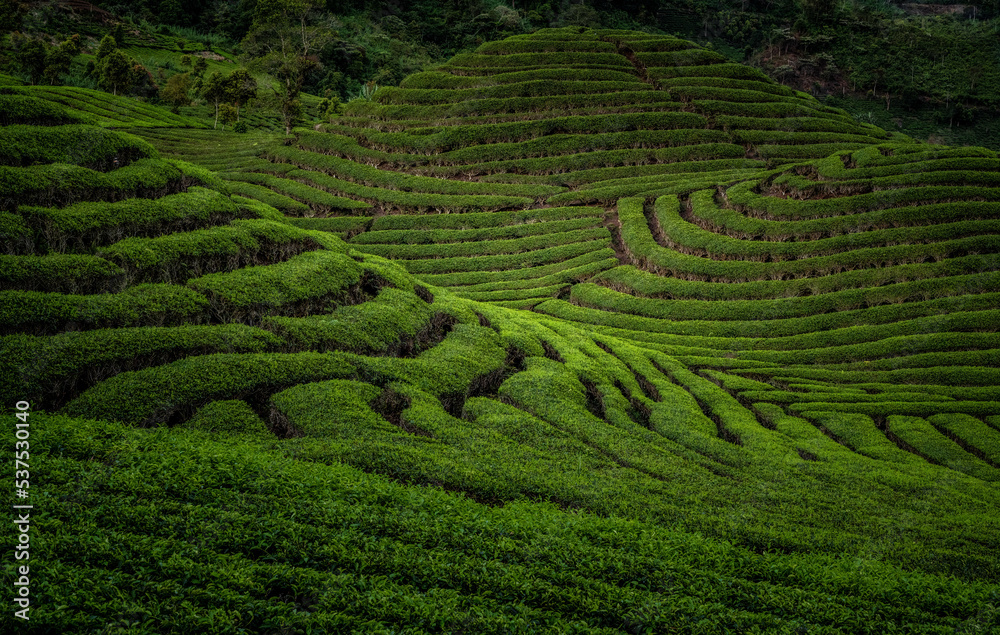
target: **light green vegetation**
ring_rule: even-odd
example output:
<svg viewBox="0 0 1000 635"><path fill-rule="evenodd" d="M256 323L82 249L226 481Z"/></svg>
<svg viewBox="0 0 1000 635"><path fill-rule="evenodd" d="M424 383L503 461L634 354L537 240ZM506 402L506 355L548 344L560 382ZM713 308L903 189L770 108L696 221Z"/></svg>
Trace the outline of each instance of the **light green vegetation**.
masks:
<svg viewBox="0 0 1000 635"><path fill-rule="evenodd" d="M684 39L570 26L492 42L352 103L334 121L284 134L216 132L138 101L129 109L85 91L14 87L0 140L0 390L8 405L30 400L31 499L45 502L31 549L33 632L90 632L95 624L142 633L990 633L996 629L1000 596L1000 272L997 155L981 148L935 148L875 128ZM135 154L117 168L100 163L112 152Z"/></svg>

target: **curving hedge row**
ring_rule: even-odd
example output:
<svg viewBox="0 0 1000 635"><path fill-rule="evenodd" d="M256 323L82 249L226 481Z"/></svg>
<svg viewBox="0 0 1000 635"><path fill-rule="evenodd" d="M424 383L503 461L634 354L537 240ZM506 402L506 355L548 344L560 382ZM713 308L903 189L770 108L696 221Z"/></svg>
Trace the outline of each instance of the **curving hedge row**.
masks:
<svg viewBox="0 0 1000 635"><path fill-rule="evenodd" d="M1000 203L985 201L963 201L888 208L809 220L771 220L749 217L730 208L716 205L714 190L702 190L689 196L691 220L703 228L735 238L774 241L784 241L791 238L813 240L852 233L891 228L924 226L936 223L948 224L995 218L1000 214Z"/></svg>
<svg viewBox="0 0 1000 635"><path fill-rule="evenodd" d="M400 262L409 272L422 277L422 274L442 274L446 273L521 270L554 263L554 266L562 267L562 262L586 254L607 249L609 240L604 239L571 243L514 254L504 255L487 255L475 257L430 258ZM517 276L523 275L518 271L510 274ZM496 278L491 275L490 279Z"/></svg>
<svg viewBox="0 0 1000 635"><path fill-rule="evenodd" d="M546 201L552 204L583 203L602 203L610 205L623 198L639 195L646 197L662 197L670 195L685 194L712 185L722 185L747 178L751 178L759 175L760 169L737 169L703 173L686 173L611 180L607 185L601 183L589 184L577 190L551 196Z"/></svg>
<svg viewBox="0 0 1000 635"><path fill-rule="evenodd" d="M370 208L369 204L351 199L332 195L321 189L315 188L294 180L302 170L289 170L287 174L290 178L283 178L255 172L247 172L225 173L220 176L229 181L238 181L258 184L276 190L281 194L288 196L303 203L315 211L326 212L333 210L353 210Z"/></svg>
<svg viewBox="0 0 1000 635"><path fill-rule="evenodd" d="M459 215L387 215L376 218L372 221L371 231L436 230L455 230L499 228L518 224L601 217L604 213L604 209L593 207L551 207L502 212L467 213Z"/></svg>
<svg viewBox="0 0 1000 635"><path fill-rule="evenodd" d="M49 101L28 95L20 94L8 94L0 93L0 126L10 126L19 124L36 126L45 125L84 124L91 123L85 115L69 112L64 108Z"/></svg>
<svg viewBox="0 0 1000 635"><path fill-rule="evenodd" d="M282 213L298 217L304 217L315 213L308 205L292 198L278 193L271 189L262 185L239 181L226 181L226 190L235 195L241 195L245 198L258 201Z"/></svg>
<svg viewBox="0 0 1000 635"><path fill-rule="evenodd" d="M570 51L568 52L533 53L516 53L499 56L465 53L456 55L440 68L444 70L459 69L475 69L493 73L504 72L509 68L544 66L596 67L625 68L631 69L632 66L627 59L616 52L600 52Z"/></svg>
<svg viewBox="0 0 1000 635"><path fill-rule="evenodd" d="M1000 159L980 156L961 156L950 158L930 158L922 153L914 155L902 155L906 157L912 157L911 161L894 163L886 165L881 162L867 167L846 168L842 157L851 153L843 152L815 162L815 168L819 176L826 179L862 179L947 170L985 172L994 172L1000 169Z"/></svg>
<svg viewBox="0 0 1000 635"><path fill-rule="evenodd" d="M683 253L703 256L718 260L746 260L772 262L813 257L856 250L908 244L918 249L917 245L967 238L988 236L1000 233L1000 224L997 220L965 221L942 223L926 226L880 229L800 242L783 242L743 240L715 233L688 222L683 218L677 205L673 204L671 198L671 204L655 206L655 214L666 245ZM980 254L984 252L979 249L973 249Z"/></svg>
<svg viewBox="0 0 1000 635"><path fill-rule="evenodd" d="M87 390L61 410L68 415L122 422L139 428L162 425L174 417L185 421L201 406L211 401L248 397L266 391L275 392L300 383L350 376L356 371L347 354L331 352L283 354L275 353L253 354L221 353L191 357L167 364L118 374Z"/></svg>
<svg viewBox="0 0 1000 635"><path fill-rule="evenodd" d="M454 210L458 211L471 210L499 209L515 207L526 207L532 203L533 199L525 197L484 195L456 195L413 192L366 186L329 176L324 173L306 170L295 170L288 175L314 183L319 187L381 204L385 208L399 210Z"/></svg>
<svg viewBox="0 0 1000 635"><path fill-rule="evenodd" d="M397 88L390 87L381 89L375 97L376 103L384 105L421 105L450 104L468 100L526 98L560 95L612 93L627 91L649 90L649 86L636 76L630 80L618 81L548 79L533 79L517 82L481 86L473 88L449 89ZM524 72L525 76L531 72Z"/></svg>
<svg viewBox="0 0 1000 635"><path fill-rule="evenodd" d="M207 318L208 301L202 294L182 286L163 284L140 284L116 293L103 293L88 295L76 295L69 293L26 291L0 291L0 333L22 332L36 335L51 334L65 331L144 326L173 326L185 324L197 324Z"/></svg>
<svg viewBox="0 0 1000 635"><path fill-rule="evenodd" d="M229 225L190 232L178 232L154 238L132 238L117 242L101 250L98 255L115 263L127 270L130 281L183 283L190 278L199 277L206 274L285 260L303 251L319 249L346 251L344 243L328 234L313 232L286 224L268 220L235 221Z"/></svg>
<svg viewBox="0 0 1000 635"><path fill-rule="evenodd" d="M705 49L691 48L668 51L656 51L650 52L642 51L635 53L635 59L646 66L652 68L695 66L705 66L723 63L727 62L726 58L717 52Z"/></svg>
<svg viewBox="0 0 1000 635"><path fill-rule="evenodd" d="M590 250L580 254L566 254L565 259L546 264L528 265L520 269L492 270L467 270L451 273L440 273L428 272L420 273L420 280L439 286L457 288L462 285L517 283L534 284L534 280L541 280L551 276L559 276L564 272L591 268L606 269L617 265L618 261L613 250L609 246Z"/></svg>
<svg viewBox="0 0 1000 635"><path fill-rule="evenodd" d="M922 460L916 456L902 450L886 438L882 431L878 429L870 416L860 413L844 413L812 409L804 411L797 410L796 414L806 419L811 420L823 430L828 430L854 451L878 460L899 464L916 463Z"/></svg>
<svg viewBox="0 0 1000 635"><path fill-rule="evenodd" d="M762 319L779 319L817 315L838 311L869 309L916 300L967 295L988 292L1000 282L1000 274L993 272L894 284L875 288L848 289L812 296L766 300L732 300L724 302L696 300L665 300L638 298L591 283L574 286L571 296L573 300L592 307L662 319L683 320L752 320L756 316Z"/></svg>
<svg viewBox="0 0 1000 635"><path fill-rule="evenodd" d="M438 258L445 259L469 256L488 256L510 254L518 254L555 246L598 240L610 241L610 232L604 227L591 227L569 231L548 231L549 227L543 227L537 232L529 232L527 236L510 239L479 240L467 242L437 242L429 244L378 244L355 242L359 250L389 258L406 260L407 268L411 265L411 260L426 258Z"/></svg>
<svg viewBox="0 0 1000 635"><path fill-rule="evenodd" d="M36 164L59 163L86 166L105 171L122 166L141 158L156 158L160 155L153 146L138 136L88 125L37 126L27 125L8 125L0 128L0 165L13 166L28 166Z"/></svg>
<svg viewBox="0 0 1000 635"><path fill-rule="evenodd" d="M537 307L537 311L570 321L590 325L606 326L632 331L706 337L767 338L790 336L860 325L882 325L955 311L978 311L995 309L1000 293L988 292L979 294L948 297L863 309L848 310L796 318L770 319L764 316L754 320L721 320L713 321L697 319L681 321L660 319L620 313L609 310L583 307L560 300L553 300ZM863 373L853 374L842 372L844 377L874 377ZM886 381L877 379L854 379L852 383ZM814 377L826 380L828 375L824 374ZM642 334L629 334L634 338L640 338ZM971 385L981 385L978 380Z"/></svg>
<svg viewBox="0 0 1000 635"><path fill-rule="evenodd" d="M471 181L452 181L443 179L412 175L379 169L337 157L299 150L291 147L279 147L270 152L271 156L280 161L285 161L305 169L322 171L329 175L346 179L365 186L412 192L457 195L517 196L522 197L544 197L563 191L562 188L545 185L523 185L483 184ZM297 173L293 168L289 173Z"/></svg>
<svg viewBox="0 0 1000 635"><path fill-rule="evenodd" d="M421 231L410 228L393 230L372 230L354 237L351 241L351 245L418 245L431 244L442 245L452 243L473 243L483 241L494 241L521 238L530 236L545 235L593 228L601 225L601 217L586 216L581 218L574 219L545 221L471 229L428 229Z"/></svg>
<svg viewBox="0 0 1000 635"><path fill-rule="evenodd" d="M584 40L547 40L541 39L519 40L507 39L503 40L484 43L474 50L477 55L503 55L529 53L582 52L616 53L616 49L614 45L608 42L590 39Z"/></svg>
<svg viewBox="0 0 1000 635"><path fill-rule="evenodd" d="M922 280L946 279L955 276L988 275L987 271L1000 269L1000 258L993 257L985 259L976 254L937 262L848 271L819 277L796 278L788 280L763 280L748 282L709 282L657 275L631 266L623 266L595 280L606 286L635 295L663 299L694 299L706 301L754 300L807 297L852 289L876 288Z"/></svg>
<svg viewBox="0 0 1000 635"><path fill-rule="evenodd" d="M256 324L265 316L277 314L292 315L305 315L322 312L326 309L351 300L352 287L361 280L364 268L345 253L324 250L304 252L280 263L257 266L210 274L188 281L187 286L208 296L214 314L220 321Z"/></svg>
<svg viewBox="0 0 1000 635"><path fill-rule="evenodd" d="M554 134L588 134L638 130L651 130L707 127L707 118L694 113L678 112L641 112L633 113L592 115L588 116L575 115L506 123L413 128L407 133L385 133L379 136L365 135L369 142L408 146L415 151L424 152L428 150L445 151L473 145L519 141ZM390 141L389 135L402 139L402 143Z"/></svg>
<svg viewBox="0 0 1000 635"><path fill-rule="evenodd" d="M399 87L407 89L425 89L452 90L504 84L513 84L526 81L539 80L568 81L594 81L633 82L636 78L633 72L615 70L559 68L561 69L542 69L527 71L520 71L482 76L458 76L439 71L423 71L408 76L400 82ZM352 103L349 108L361 107ZM353 110L348 109L348 114L354 114Z"/></svg>
<svg viewBox="0 0 1000 635"><path fill-rule="evenodd" d="M154 197L177 192L183 188L182 171L172 163L159 159L141 159L107 174L84 167L58 163L27 167L0 166L0 210L12 210L18 205L64 206L83 200L117 200L136 197Z"/></svg>
<svg viewBox="0 0 1000 635"><path fill-rule="evenodd" d="M4 368L0 375L0 392L13 395L20 389L25 398L45 409L51 410L60 407L84 390L120 372L174 361L188 356L216 353L260 353L279 345L282 340L267 331L238 324L208 326L144 327L121 329L105 329L62 333L50 336L10 335L0 338L0 357Z"/></svg>
<svg viewBox="0 0 1000 635"><path fill-rule="evenodd" d="M628 169L640 170L644 164L668 164L677 162L743 159L745 152L743 147L728 143L703 143L666 148L648 149L631 149L596 151L586 151L576 154L528 159L499 160L431 168L431 173L443 175L470 174L501 174L507 171L516 173L539 174L552 174L553 184L573 186L576 171L614 169L622 165L638 167ZM756 166L752 161L747 167Z"/></svg>
<svg viewBox="0 0 1000 635"><path fill-rule="evenodd" d="M986 481L1000 481L1000 471L967 452L960 446L938 431L926 420L920 417L900 416L889 416L887 420L887 430L930 460L937 462L952 469Z"/></svg>
<svg viewBox="0 0 1000 635"><path fill-rule="evenodd" d="M779 220L794 220L860 213L918 203L954 202L972 199L990 202L995 201L1000 190L996 188L965 186L920 186L866 193L843 197L812 200L799 200L792 198L782 198L763 195L757 192L759 184L754 181L747 181L726 189L728 202L744 212Z"/></svg>
<svg viewBox="0 0 1000 635"><path fill-rule="evenodd" d="M390 122L395 125L401 121L421 122L424 126L434 122L441 125L469 123L469 119L479 117L490 121L503 118L516 121L535 119L566 115L568 111L585 115L587 109L596 110L598 114L611 114L629 110L678 110L683 104L670 100L669 95L661 91L652 90L646 85L635 85L631 89L618 92L558 94L529 97L507 97L485 98L481 97L432 105L368 105L363 112L360 106L356 107L356 121L368 123L374 127ZM351 125L355 120L343 120L342 124ZM373 119L362 120L363 115Z"/></svg>
<svg viewBox="0 0 1000 635"><path fill-rule="evenodd" d="M805 117L838 121L848 123L854 123L851 118L838 114L825 111L819 104L805 101L779 101L775 99L760 101L749 100L743 101L703 98L705 99L692 99L691 104L697 112L708 115L724 115L757 118L800 118ZM718 97L725 97L729 91L721 91ZM845 148L836 148L825 156ZM859 148L846 148L850 150Z"/></svg>
<svg viewBox="0 0 1000 635"><path fill-rule="evenodd" d="M21 206L17 211L42 243L39 248L55 252L86 251L130 237L153 237L178 231L188 231L209 226L223 224L231 220L256 215L248 208L239 205L228 197L215 191L199 187L190 187L187 192L170 195L157 199L134 198L118 202L83 202L60 208Z"/></svg>
<svg viewBox="0 0 1000 635"><path fill-rule="evenodd" d="M795 97L795 92L791 89L782 85L759 80L738 79L723 77L711 77L683 76L681 77L657 80L657 85L662 89L670 90L674 87L683 87L687 86L698 87L710 87L732 89L750 90L788 97ZM852 126L856 129L862 125L856 123Z"/></svg>
<svg viewBox="0 0 1000 635"><path fill-rule="evenodd" d="M124 270L113 263L101 258L85 254L51 254L47 255L0 255L0 288L33 291L76 293L104 293L118 291L125 287Z"/></svg>
<svg viewBox="0 0 1000 635"><path fill-rule="evenodd" d="M966 414L952 413L943 413L927 417L928 422L937 429L956 441L996 467L1000 462L1000 431L996 430L978 418Z"/></svg>
<svg viewBox="0 0 1000 635"><path fill-rule="evenodd" d="M469 276L464 279L457 277L462 274L445 274L441 276L423 275L422 279L433 284L435 278L443 278L447 276L454 276L455 284L448 288L464 298L470 293L521 290L559 285L559 291L566 290L566 285L583 281L598 273L616 265L617 260L591 255L598 252L591 253L565 262L563 267L555 272L535 277L541 269L529 270L521 277L508 280L493 280L486 282L469 283L476 278Z"/></svg>

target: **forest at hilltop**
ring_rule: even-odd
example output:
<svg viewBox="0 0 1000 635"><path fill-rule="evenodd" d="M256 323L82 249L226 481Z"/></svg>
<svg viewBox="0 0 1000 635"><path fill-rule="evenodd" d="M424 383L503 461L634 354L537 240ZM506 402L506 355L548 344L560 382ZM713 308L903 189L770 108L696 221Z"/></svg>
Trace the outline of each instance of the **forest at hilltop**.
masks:
<svg viewBox="0 0 1000 635"><path fill-rule="evenodd" d="M732 60L758 66L777 80L851 112L857 119L938 143L1000 147L1000 5L996 0L928 3L881 0L680 0L672 2L652 0L514 1L480 0L371 2L366 0L331 0L315 3L314 20L333 34L315 53L316 64L304 78L303 93L346 101L364 94L365 86L395 86L407 75L430 67L486 41L526 33L545 27L577 26L631 29L677 35L714 48ZM253 60L241 46L252 26L259 3L250 0L105 2L1 0L0 30L21 32L55 49L74 33L83 36L83 54L94 54L101 38L121 23L131 46L150 46L177 52L215 51L245 64ZM170 76L191 71L176 60L158 54L145 63L150 77L144 94L157 102ZM86 56L43 77L43 69L37 70L38 81L97 88L96 77L85 72ZM16 50L24 44L5 38L0 43L0 71L33 81ZM198 83L184 87L196 104L205 99Z"/></svg>

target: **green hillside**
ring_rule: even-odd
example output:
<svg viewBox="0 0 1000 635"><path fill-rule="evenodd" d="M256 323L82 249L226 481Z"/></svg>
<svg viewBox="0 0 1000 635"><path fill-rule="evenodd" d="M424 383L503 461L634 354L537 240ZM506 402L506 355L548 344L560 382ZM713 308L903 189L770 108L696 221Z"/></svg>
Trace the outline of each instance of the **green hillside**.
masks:
<svg viewBox="0 0 1000 635"><path fill-rule="evenodd" d="M1000 616L1000 157L989 148L932 146L866 123L687 40L632 31L571 27L494 41L349 104L343 116L292 133L214 131L204 119L81 88L0 86L0 393L4 398L6 447L25 453L12 483L31 505L30 560L4 560L7 580L29 579L28 612L3 614L4 633L997 633ZM21 525L7 524L7 545L18 544Z"/></svg>

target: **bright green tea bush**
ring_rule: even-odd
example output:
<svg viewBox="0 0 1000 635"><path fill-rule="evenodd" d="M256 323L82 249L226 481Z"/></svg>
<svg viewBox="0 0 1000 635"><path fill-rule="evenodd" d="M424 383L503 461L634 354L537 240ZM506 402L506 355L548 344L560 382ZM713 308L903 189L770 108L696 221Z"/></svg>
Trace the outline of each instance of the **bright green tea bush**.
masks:
<svg viewBox="0 0 1000 635"><path fill-rule="evenodd" d="M944 148L885 131L684 39L571 25L487 43L394 85L382 75L342 110L302 92L300 117L285 134L262 97L240 105L247 134L211 129L212 103L171 114L153 103L73 87L5 86L0 92L0 310L0 389L15 410L5 441L30 440L32 468L43 467L28 499L44 509L31 540L31 628L40 632L247 633L990 633L1000 617L1000 493L1000 258L997 153L981 148ZM484 8L480 36L551 18L519 7ZM411 27L389 15L373 37L395 41ZM346 88L331 65L324 86ZM156 36L174 52L177 34ZM395 51L401 69L417 58Z"/></svg>
<svg viewBox="0 0 1000 635"><path fill-rule="evenodd" d="M60 163L93 167L105 172L117 166L115 159L122 166L141 158L155 158L159 155L152 145L138 137L93 126L77 126L69 125L49 127L15 125L0 127L0 165L13 166L28 166L37 164Z"/></svg>

